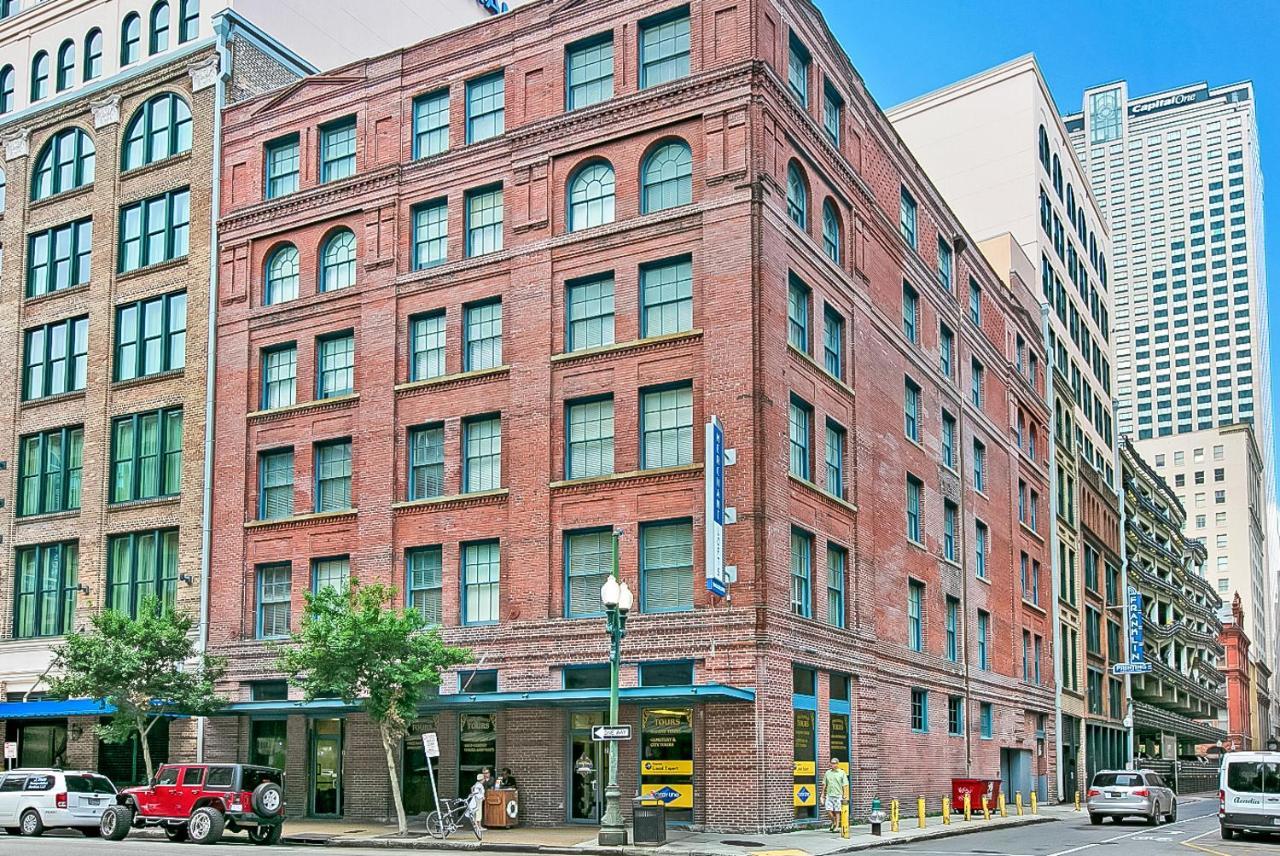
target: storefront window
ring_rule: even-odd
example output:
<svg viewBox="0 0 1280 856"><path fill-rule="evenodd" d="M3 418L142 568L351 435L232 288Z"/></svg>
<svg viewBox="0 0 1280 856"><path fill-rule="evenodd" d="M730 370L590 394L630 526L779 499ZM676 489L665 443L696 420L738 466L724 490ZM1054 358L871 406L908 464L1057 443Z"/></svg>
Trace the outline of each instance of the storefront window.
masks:
<svg viewBox="0 0 1280 856"><path fill-rule="evenodd" d="M496 763L496 713L466 713L461 715L460 720L458 763L459 767L458 788L460 797L465 797L474 783L476 774L481 772L486 767L493 769Z"/></svg>
<svg viewBox="0 0 1280 856"><path fill-rule="evenodd" d="M17 768L45 768L66 766L67 730L67 721L63 719L24 722L19 720L6 722L6 741L18 743Z"/></svg>
<svg viewBox="0 0 1280 856"><path fill-rule="evenodd" d="M658 662L656 663L641 663L639 669L640 686L644 687L657 686L687 686L693 684L693 662Z"/></svg>
<svg viewBox="0 0 1280 856"><path fill-rule="evenodd" d="M603 780L606 771L607 757L604 743L591 740L591 727L605 723L604 712L575 712L570 714L570 757L571 761L569 795L569 821L597 823L603 810ZM587 671L582 669L566 669L566 688L572 672Z"/></svg>
<svg viewBox="0 0 1280 856"><path fill-rule="evenodd" d="M250 721L250 747L249 760L251 764L279 769L284 769L287 761L287 721L282 719L258 720Z"/></svg>
<svg viewBox="0 0 1280 856"><path fill-rule="evenodd" d="M342 719L317 719L312 721L312 744L311 748L312 768L311 813L318 816L341 816L343 802L342 783L343 725Z"/></svg>
<svg viewBox="0 0 1280 856"><path fill-rule="evenodd" d="M829 721L829 739L830 755L838 759L841 767L847 774L849 770L850 754L850 681L849 676L834 674L830 676Z"/></svg>
<svg viewBox="0 0 1280 856"><path fill-rule="evenodd" d="M437 727L434 719L416 723L412 733L405 737L402 768L402 796L407 814L411 816L424 814L435 810L432 780L439 781L438 758L432 761L429 768L422 741L422 734L436 731Z"/></svg>
<svg viewBox="0 0 1280 856"><path fill-rule="evenodd" d="M646 709L642 711L641 732L641 795L654 794L665 802L668 820L679 822L691 821L694 802L693 715L692 709Z"/></svg>
<svg viewBox="0 0 1280 856"><path fill-rule="evenodd" d="M583 666L566 666L563 671L564 679L564 688L568 690L610 688L611 673L609 665L587 665Z"/></svg>
<svg viewBox="0 0 1280 856"><path fill-rule="evenodd" d="M816 759L816 674L812 669L794 668L793 673L793 803L796 818L814 818L817 804Z"/></svg>
<svg viewBox="0 0 1280 856"><path fill-rule="evenodd" d="M144 784L146 777L146 767L137 734L133 734L125 743L112 744L99 741L97 769L119 787ZM153 763L157 767L167 762L169 757L169 719L162 718L152 726L147 738ZM107 720L103 718L102 723L106 724Z"/></svg>

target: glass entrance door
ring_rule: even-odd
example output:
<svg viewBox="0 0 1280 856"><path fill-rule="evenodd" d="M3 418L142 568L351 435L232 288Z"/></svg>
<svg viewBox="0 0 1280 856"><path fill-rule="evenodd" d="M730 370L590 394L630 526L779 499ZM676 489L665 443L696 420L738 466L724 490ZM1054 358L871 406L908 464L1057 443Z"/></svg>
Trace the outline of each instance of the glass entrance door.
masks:
<svg viewBox="0 0 1280 856"><path fill-rule="evenodd" d="M342 719L317 719L312 721L311 736L311 814L317 816L339 816L342 810Z"/></svg>
<svg viewBox="0 0 1280 856"><path fill-rule="evenodd" d="M569 810L568 815L570 821L582 823L598 823L603 811L603 790L607 776L607 757L604 743L592 741L590 727L605 724L605 712L595 712L574 712L570 714L569 756L570 760L568 795Z"/></svg>

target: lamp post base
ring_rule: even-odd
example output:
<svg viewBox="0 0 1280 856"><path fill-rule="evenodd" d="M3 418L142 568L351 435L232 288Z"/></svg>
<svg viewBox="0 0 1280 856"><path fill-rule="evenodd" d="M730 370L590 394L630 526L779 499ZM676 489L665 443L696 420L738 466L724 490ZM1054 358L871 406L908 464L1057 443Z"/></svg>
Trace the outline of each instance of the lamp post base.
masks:
<svg viewBox="0 0 1280 856"><path fill-rule="evenodd" d="M621 827L605 827L601 826L598 835L598 845L603 846L626 846L628 842L627 830L625 826Z"/></svg>

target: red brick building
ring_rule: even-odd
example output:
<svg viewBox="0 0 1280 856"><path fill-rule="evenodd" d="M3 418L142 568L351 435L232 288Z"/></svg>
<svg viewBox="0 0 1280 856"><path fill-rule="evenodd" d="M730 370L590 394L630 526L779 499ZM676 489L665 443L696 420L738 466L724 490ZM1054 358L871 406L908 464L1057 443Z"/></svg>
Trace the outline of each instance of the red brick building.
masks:
<svg viewBox="0 0 1280 856"><path fill-rule="evenodd" d="M1228 736L1222 746L1227 751L1243 751L1254 749L1254 732L1252 720L1252 708L1254 703L1249 656L1250 640L1244 629L1244 616L1240 599L1237 594L1232 601L1229 621L1223 620L1223 628L1219 638L1224 650L1221 670L1225 678L1227 732Z"/></svg>
<svg viewBox="0 0 1280 856"><path fill-rule="evenodd" d="M816 785L834 753L851 763L855 815L873 799L945 793L952 775L1001 776L1022 791L1052 781L1052 578L1034 497L1047 497L1044 382L1028 352L1041 340L1035 297L993 273L890 127L813 6L799 0L630 0L624 3L542 0L469 29L318 76L224 113L210 646L231 657L234 706L209 728L210 750L288 766L291 808L299 813L385 816L390 800L376 734L362 714L329 702L304 703L273 672L272 641L298 625L305 590L350 577L393 584L479 661L423 702L420 729L440 733L440 788L450 794L481 764L512 767L520 783L523 816L533 822L596 821L603 756L586 735L605 714L607 645L597 594L619 529L622 577L638 595L623 646L623 714L637 738L621 745L623 794L663 789L677 818L716 829L778 829L815 815ZM703 425L720 420L727 446L725 560L737 573L724 599L706 589ZM428 791L416 739L405 741L403 787L412 812L425 809Z"/></svg>

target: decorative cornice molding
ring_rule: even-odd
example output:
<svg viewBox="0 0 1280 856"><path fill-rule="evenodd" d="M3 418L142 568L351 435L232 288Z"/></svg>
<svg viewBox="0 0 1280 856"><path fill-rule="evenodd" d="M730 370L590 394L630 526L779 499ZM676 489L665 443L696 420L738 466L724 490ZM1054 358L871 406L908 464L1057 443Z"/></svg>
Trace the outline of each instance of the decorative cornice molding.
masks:
<svg viewBox="0 0 1280 856"><path fill-rule="evenodd" d="M244 525L245 529L255 531L285 529L293 529L316 524L332 522L350 518L354 519L358 513L358 509L353 508L337 511L312 513L271 520L260 520L246 521Z"/></svg>
<svg viewBox="0 0 1280 856"><path fill-rule="evenodd" d="M394 390L396 398L409 397L429 391L470 386L501 378L505 379L509 375L511 368L508 364L491 368L465 372L395 385Z"/></svg>
<svg viewBox="0 0 1280 856"><path fill-rule="evenodd" d="M256 411L246 414L246 420L251 424L258 424L277 421L298 415L332 411L352 406L360 399L359 392L346 395L309 401L278 408Z"/></svg>
<svg viewBox="0 0 1280 856"><path fill-rule="evenodd" d="M397 516L445 509L458 510L487 505L505 504L509 494L509 488L500 488L495 490L466 494L462 494L396 503L392 505L393 514Z"/></svg>
<svg viewBox="0 0 1280 856"><path fill-rule="evenodd" d="M401 165L395 164L370 172L360 173L350 179L329 183L274 199L262 201L225 217L219 222L220 231L231 233L270 222L278 222L294 214L306 212L314 215L315 209L336 199L349 198L360 198L365 194L388 188L394 188L400 177ZM368 207L367 200L361 199L361 210Z"/></svg>
<svg viewBox="0 0 1280 856"><path fill-rule="evenodd" d="M619 343L607 346L580 351L569 352L551 355L552 364L570 364L600 362L623 353L633 353L672 348L701 339L703 335L702 329L696 328L692 330Z"/></svg>
<svg viewBox="0 0 1280 856"><path fill-rule="evenodd" d="M592 490L604 485L612 485L624 481L629 486L656 484L686 480L703 471L703 464L699 463L651 470L637 470L595 477L551 482L548 487L554 492L578 492Z"/></svg>

